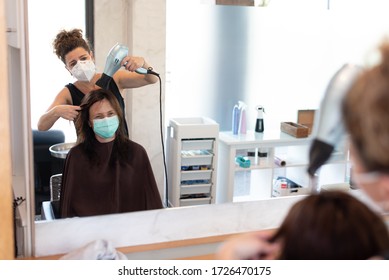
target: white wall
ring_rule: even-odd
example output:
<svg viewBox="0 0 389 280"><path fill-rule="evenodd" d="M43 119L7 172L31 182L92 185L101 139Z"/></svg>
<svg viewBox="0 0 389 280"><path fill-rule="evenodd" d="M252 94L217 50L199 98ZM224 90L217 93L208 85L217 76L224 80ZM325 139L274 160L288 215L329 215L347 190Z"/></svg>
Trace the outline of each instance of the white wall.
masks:
<svg viewBox="0 0 389 280"><path fill-rule="evenodd" d="M271 126L278 130L281 121L297 121L297 109L317 109L330 78L344 63L353 62L365 64L369 58L369 53L389 30L387 15L389 4L385 1L369 1L331 0L328 8L328 1L302 1L272 0L267 8L253 7L216 6L200 0L167 0L167 65L166 118L190 116L208 116L220 123L222 130L230 130L233 105L240 99L248 103L248 128L253 130L256 118L255 105L260 104L265 107L265 128Z"/></svg>
<svg viewBox="0 0 389 280"><path fill-rule="evenodd" d="M69 30L73 28L77 28L85 30L85 1L75 0L40 0L38 1L28 0L28 22L29 42L30 64L31 115L31 128L36 129L39 118L53 102L55 97L64 86L69 83L74 82L74 79L65 67L64 63L55 55L52 44L58 32L62 29ZM76 135L73 123L60 118L56 123L52 129L59 129L64 131L66 136L66 142L72 142L76 140Z"/></svg>

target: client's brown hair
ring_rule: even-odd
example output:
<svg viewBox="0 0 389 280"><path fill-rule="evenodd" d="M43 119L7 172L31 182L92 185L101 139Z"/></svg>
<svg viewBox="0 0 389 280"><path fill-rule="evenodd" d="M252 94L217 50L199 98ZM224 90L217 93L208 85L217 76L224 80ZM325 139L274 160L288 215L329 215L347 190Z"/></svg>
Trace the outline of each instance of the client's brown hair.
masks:
<svg viewBox="0 0 389 280"><path fill-rule="evenodd" d="M389 249L389 238L388 229L381 217L356 198L344 192L338 191L325 191L318 194L314 194L307 197L293 205L282 224L273 237L272 241L282 242L280 259L313 260L350 260L367 259L374 256L377 256Z"/></svg>

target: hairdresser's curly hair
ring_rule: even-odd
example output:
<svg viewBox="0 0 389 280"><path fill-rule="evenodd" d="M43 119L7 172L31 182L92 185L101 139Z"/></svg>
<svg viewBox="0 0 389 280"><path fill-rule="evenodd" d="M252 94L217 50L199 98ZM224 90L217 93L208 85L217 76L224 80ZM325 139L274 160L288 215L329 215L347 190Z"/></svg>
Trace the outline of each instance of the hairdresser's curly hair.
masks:
<svg viewBox="0 0 389 280"><path fill-rule="evenodd" d="M73 29L69 31L63 30L59 32L53 42L54 53L58 56L58 58L62 60L62 62L66 64L65 61L65 56L70 52L75 49L79 47L83 48L89 53L91 50L88 40L83 38L82 29Z"/></svg>

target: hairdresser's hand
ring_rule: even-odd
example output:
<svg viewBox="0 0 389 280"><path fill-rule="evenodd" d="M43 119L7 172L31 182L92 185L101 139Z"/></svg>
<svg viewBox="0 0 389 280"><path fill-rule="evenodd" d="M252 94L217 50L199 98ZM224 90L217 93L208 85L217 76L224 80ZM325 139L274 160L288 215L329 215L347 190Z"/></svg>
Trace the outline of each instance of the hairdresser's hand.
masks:
<svg viewBox="0 0 389 280"><path fill-rule="evenodd" d="M121 65L125 67L125 69L132 72L139 68L143 68L145 65L145 59L142 57L127 56L121 61Z"/></svg>
<svg viewBox="0 0 389 280"><path fill-rule="evenodd" d="M278 255L280 249L279 244L275 243L271 243L268 241L272 234L271 232L256 232L252 233L248 233L240 235L229 240L223 243L216 254L216 259L223 260L249 260L258 259L269 260L276 259Z"/></svg>
<svg viewBox="0 0 389 280"><path fill-rule="evenodd" d="M78 115L81 108L80 106L66 105L58 105L54 107L55 116L63 118L70 121L74 121Z"/></svg>

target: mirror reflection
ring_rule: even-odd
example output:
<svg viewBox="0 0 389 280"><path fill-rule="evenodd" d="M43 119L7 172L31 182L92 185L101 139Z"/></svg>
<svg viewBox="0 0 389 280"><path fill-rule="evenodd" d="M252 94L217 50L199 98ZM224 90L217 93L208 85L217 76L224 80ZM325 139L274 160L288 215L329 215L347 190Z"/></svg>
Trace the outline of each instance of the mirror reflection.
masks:
<svg viewBox="0 0 389 280"><path fill-rule="evenodd" d="M36 163L37 192L46 203L48 196L48 187L50 191L50 206L54 206L59 202L53 199L53 184L54 178L62 178L59 213L56 206L51 208L62 217L82 216L135 211L162 208L161 201L151 167L146 154L141 146L132 141L125 141L128 130L125 114L118 114L125 111L123 95L124 89L137 88L158 82L155 71L149 74L150 66L144 57L131 56L128 52L128 48L112 48L106 59L103 73L96 71L94 55L89 40L84 38L82 30L77 28L68 28L60 27L51 40L54 51L59 60L63 62L68 78L72 77L75 81L66 84L52 100L45 113L41 114L38 121L38 131L34 131L35 140L34 147L41 145L46 153L46 162ZM63 146L70 147L70 142L60 145L66 139L54 138L54 134L64 134L61 129L57 130L52 129L58 120L72 122L84 115L84 111L91 118L85 118L84 123L78 126L78 144L82 146L83 155L79 156L68 157L65 168L62 172L60 164L56 157L64 155L66 150ZM93 119L91 112L83 110L89 106L81 102L90 91L101 87L110 90L118 101L121 108L120 112L113 108L115 104L109 102L112 106L104 111L93 109ZM103 166L104 162L96 145L91 145L94 138L96 143L107 143L107 139L114 143L106 162L110 166ZM85 156L93 164L100 165L98 169L89 165L81 164L78 169L74 168L74 164L79 164ZM73 194L82 188L86 190L86 185L96 189L82 194ZM118 123L118 132L111 130L114 124L110 123L115 116ZM36 200L36 213L39 213L41 202ZM30 24L30 32L33 37L35 28L34 24ZM102 203L107 199L111 201L110 205ZM91 170L102 176L98 179ZM34 12L30 18L30 22L34 22ZM37 136L47 141L38 141ZM87 171L91 171L91 176L86 176ZM105 97L99 103L104 104ZM29 8L37 9L36 5ZM113 136L106 134L113 132ZM118 167L127 166L127 169ZM85 15L81 17L85 20ZM125 134L121 135L123 130Z"/></svg>
<svg viewBox="0 0 389 280"><path fill-rule="evenodd" d="M167 0L166 5L166 66L164 112L166 128L170 120L180 117L209 117L218 123L222 132L231 131L232 109L240 100L246 104L247 131L254 130L257 117L256 107L261 104L266 110L264 116L265 132L276 131L279 136L281 122L289 121L296 122L298 109L317 109L329 78L345 62L361 62L367 58L359 55L367 52L380 38L386 27L371 21L372 28L367 29L358 19L357 13L347 15L354 28L344 23L341 14L329 13L327 7L309 5L309 12L296 8L284 12L274 1L267 8L214 5L209 1L189 1ZM72 77L54 54L51 43L60 28L80 28L85 30L85 6L82 0L65 6L72 7L72 11L63 15L72 14L71 21L67 15L63 19L56 13L48 13L54 17L49 26L46 20L38 24L36 19L40 17L32 8L41 5L30 0L29 16L31 75L32 128L35 129L40 115L48 108L56 93L65 85L72 81ZM222 171L223 165L219 165L219 174L229 185L233 179L242 187L221 200L223 202L270 198L272 193L265 191L253 196L254 190L245 186L249 180L251 185L270 184L274 178L267 174L265 180L253 181L265 172L257 169L248 176L246 172L237 172L237 178L229 177ZM156 99L147 104L151 100L135 94L130 101L143 102L141 106L133 106L127 111L137 110L133 120L134 132L131 136L150 151L160 150L160 141L144 135L141 128L145 117L151 112L155 117L153 123L157 125L158 112ZM109 32L96 31L95 50L97 68L103 70L107 52L112 44L122 40L123 32L115 21L110 24L102 24L96 21L97 26L105 25ZM53 128L64 132L65 142L75 142L75 128L72 122L60 119ZM159 189L163 194L164 175L161 157L153 154L151 158ZM49 71L56 83L46 83L42 91L41 80ZM112 25L117 29L113 39L107 40L107 34L112 32ZM55 9L53 1L46 1L45 7ZM255 152L256 147L249 151L238 150L239 153ZM305 167L300 167L295 173L300 175ZM362 32L365 38L364 42L358 42ZM109 1L111 7L116 7L116 1ZM50 175L60 172L54 167ZM152 111L139 112L150 107ZM95 12L102 9L95 5ZM272 152L265 149L261 154ZM55 144L59 138L47 145ZM49 154L50 160L57 160ZM218 161L223 162L220 153ZM279 151L280 158L285 152ZM47 193L49 183L44 188Z"/></svg>
<svg viewBox="0 0 389 280"><path fill-rule="evenodd" d="M111 91L104 89L96 89L85 95L81 104L81 109L77 118L76 123L78 134L78 144L69 151L62 176L62 182L60 200L60 218L89 216L157 209L162 209L162 203L148 156L144 148L139 144L128 139L125 126L123 114L118 101Z"/></svg>
<svg viewBox="0 0 389 280"><path fill-rule="evenodd" d="M54 145L61 143L72 143L76 141L76 131L73 123L64 119L59 119L57 123L48 131L38 131L37 127L39 118L49 107L53 101L55 96L63 86L74 80L61 62L54 53L52 44L56 34L63 28L73 28L77 27L85 29L85 1L80 1L72 0L69 2L61 1L40 1L28 1L28 16L30 75L30 88L31 96L30 100L31 108L31 125L33 132L33 143L35 190L35 214L38 220L41 213L42 202L51 200L59 197L59 182L58 177L62 172L66 154L59 154L63 148L60 149L54 148L53 152L58 152L54 157L49 148ZM46 6L49 12L43 19L41 15L42 8ZM57 13L56 11L60 2L64 8L64 13ZM55 185L53 192L50 192L50 183ZM42 80L47 80L45 82L42 87ZM69 14L73 15L70 21Z"/></svg>

